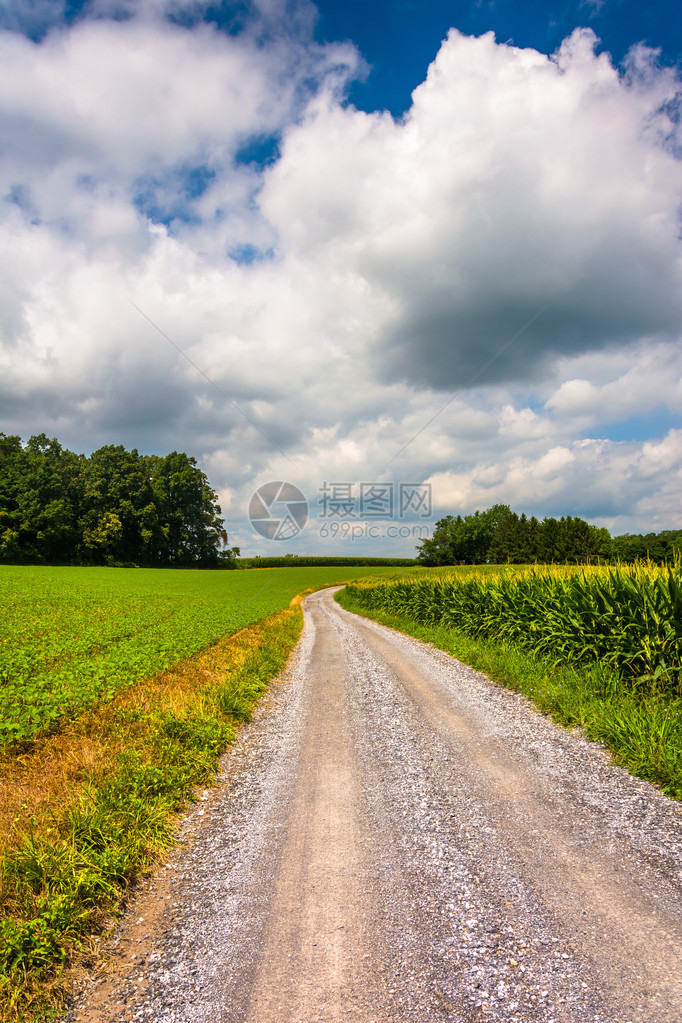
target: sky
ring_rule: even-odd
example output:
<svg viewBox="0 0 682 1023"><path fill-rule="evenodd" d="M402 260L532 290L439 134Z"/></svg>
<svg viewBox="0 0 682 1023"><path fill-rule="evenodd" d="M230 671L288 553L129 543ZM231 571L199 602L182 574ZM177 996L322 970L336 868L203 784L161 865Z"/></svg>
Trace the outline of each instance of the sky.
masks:
<svg viewBox="0 0 682 1023"><path fill-rule="evenodd" d="M474 512L500 502L531 515L578 515L617 534L682 527L682 295L680 83L682 20L679 4L592 0L569 4L387 0L258 0L213 5L197 0L0 1L0 209L0 429L25 439L41 431L86 454L107 443L161 455L177 448L194 456L218 494L231 541L248 554L409 555L442 515ZM283 521L282 540L261 536L249 517L250 498L265 484L266 516Z"/></svg>

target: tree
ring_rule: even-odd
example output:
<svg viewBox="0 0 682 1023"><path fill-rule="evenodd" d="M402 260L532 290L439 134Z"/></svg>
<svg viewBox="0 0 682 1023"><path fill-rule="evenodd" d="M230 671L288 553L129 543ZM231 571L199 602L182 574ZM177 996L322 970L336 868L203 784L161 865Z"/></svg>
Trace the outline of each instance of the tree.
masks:
<svg viewBox="0 0 682 1023"><path fill-rule="evenodd" d="M540 522L534 517L528 519L525 514L519 515L503 504L497 504L483 512L477 511L471 515L453 517L449 515L437 522L432 537L422 542L418 549L418 559L425 565L496 563L526 564L535 562L544 563L583 563L588 561L607 560L612 556L612 541L607 529L595 527L578 517L564 516L559 520L549 517Z"/></svg>
<svg viewBox="0 0 682 1023"><path fill-rule="evenodd" d="M682 530L666 530L659 533L639 534L626 534L613 538L613 555L614 559L625 562L630 562L649 558L656 562L673 561L682 555Z"/></svg>
<svg viewBox="0 0 682 1023"><path fill-rule="evenodd" d="M123 530L122 524L118 516L112 512L106 512L91 525L84 528L83 541L86 547L96 552L102 558L114 560Z"/></svg>
<svg viewBox="0 0 682 1023"><path fill-rule="evenodd" d="M85 481L83 514L80 523L80 530L83 540L83 555L86 560L145 563L145 541L143 534L148 505L153 504L153 491L144 457L140 457L136 449L129 452L121 445L107 445L95 451L87 461L84 477ZM115 528L111 516L115 517L119 525Z"/></svg>
<svg viewBox="0 0 682 1023"><path fill-rule="evenodd" d="M23 472L23 452L20 436L7 436L0 432L0 557L3 561L21 560L20 530L19 532L20 515L19 494L21 477Z"/></svg>
<svg viewBox="0 0 682 1023"><path fill-rule="evenodd" d="M218 547L223 526L216 494L211 488L205 475L197 468L195 459L183 453L173 452L163 458L154 458L150 465L154 500L163 528L165 554L170 564L198 564L204 566L215 566L219 564Z"/></svg>
<svg viewBox="0 0 682 1023"><path fill-rule="evenodd" d="M417 547L419 561L426 566L448 565L457 563L456 552L458 535L462 522L461 515L456 518L451 515L447 515L435 523L434 531L432 537L423 540Z"/></svg>
<svg viewBox="0 0 682 1023"><path fill-rule="evenodd" d="M57 562L71 560L77 535L77 515L82 492L80 474L83 458L61 447L55 438L50 439L44 434L34 435L23 449L19 437L6 437L3 433L0 437L0 549L3 560L44 561Z"/></svg>
<svg viewBox="0 0 682 1023"><path fill-rule="evenodd" d="M237 561L241 552L238 546L229 547L229 540L227 531L223 529L219 535L219 557L224 567L231 568L237 568ZM288 555L285 557L293 557L293 555Z"/></svg>
<svg viewBox="0 0 682 1023"><path fill-rule="evenodd" d="M128 451L121 445L105 445L87 458L64 449L57 440L41 434L31 438L24 448L19 437L0 434L0 562L27 562L166 565L229 566L237 562L238 548L228 548L216 495L191 456L176 451L164 457L139 455L137 450Z"/></svg>
<svg viewBox="0 0 682 1023"><path fill-rule="evenodd" d="M491 550L498 536L497 552L502 552L504 543L503 536L510 518L513 514L507 505L498 504L483 512L477 511L471 515L454 517L450 515L436 522L433 536L423 541L418 547L418 559L423 565L476 564L485 563L491 559Z"/></svg>

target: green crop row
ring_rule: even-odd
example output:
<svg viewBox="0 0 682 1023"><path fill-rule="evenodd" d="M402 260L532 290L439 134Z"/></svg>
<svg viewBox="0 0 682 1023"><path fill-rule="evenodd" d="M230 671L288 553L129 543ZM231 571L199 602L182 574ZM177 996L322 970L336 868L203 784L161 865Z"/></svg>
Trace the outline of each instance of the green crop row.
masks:
<svg viewBox="0 0 682 1023"><path fill-rule="evenodd" d="M373 572L377 569L312 567L265 571L220 572L216 571L91 568L22 567L0 567L0 746L27 740L100 699L107 699L141 679L160 672L227 636L286 607L294 596L306 589Z"/></svg>
<svg viewBox="0 0 682 1023"><path fill-rule="evenodd" d="M539 568L510 572L465 574L458 578L456 572L421 578L361 582L348 587L349 597L362 607L404 617L421 624L449 627L474 638L489 638L510 642L556 664L586 665L599 662L617 671L631 690L647 692L656 691L682 695L682 565L663 567L649 565L575 570Z"/></svg>
<svg viewBox="0 0 682 1023"><path fill-rule="evenodd" d="M0 1019L5 1023L34 1023L63 1016L69 992L61 973L73 961L92 964L99 957L96 933L106 929L117 914L128 889L174 839L177 812L196 797L195 786L211 783L221 755L234 738L238 723L249 720L261 693L281 670L302 628L302 614L297 606L271 616L179 667L159 684L146 680L114 701L91 708L71 722L64 736L38 738L24 757L0 756L16 787L29 799L0 807ZM56 788L33 793L48 763Z"/></svg>

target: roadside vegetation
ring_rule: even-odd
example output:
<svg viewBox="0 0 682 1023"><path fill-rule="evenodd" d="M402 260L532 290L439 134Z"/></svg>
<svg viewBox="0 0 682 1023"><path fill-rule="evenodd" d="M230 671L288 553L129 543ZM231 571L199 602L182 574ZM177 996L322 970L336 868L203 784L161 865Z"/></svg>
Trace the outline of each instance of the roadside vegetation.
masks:
<svg viewBox="0 0 682 1023"><path fill-rule="evenodd" d="M28 566L0 567L0 744L21 743L57 726L95 701L112 698L117 692L194 654L221 638L285 608L293 597L305 589L363 574L377 569L317 567L261 572L206 572L198 570L170 570Z"/></svg>
<svg viewBox="0 0 682 1023"><path fill-rule="evenodd" d="M208 784L215 774L219 757L234 737L236 724L247 719L269 680L281 670L301 628L301 613L297 605L259 623L171 671L143 681L112 700L100 704L70 721L59 733L38 739L20 756L6 750L1 759L0 841L3 855L0 882L0 1019L7 1021L42 1019L64 1007L64 992L60 983L64 967L95 954L97 933L108 926L135 878L145 871L172 839L174 816L193 795L195 786Z"/></svg>
<svg viewBox="0 0 682 1023"><path fill-rule="evenodd" d="M614 567L503 567L491 566L444 569L353 583L336 597L346 609L362 614L429 642L531 698L541 710L562 724L582 728L589 737L605 742L617 763L660 786L666 794L682 800L682 565L667 566L644 564Z"/></svg>
<svg viewBox="0 0 682 1023"><path fill-rule="evenodd" d="M0 661L0 1017L6 1023L50 1018L64 1007L63 972L73 963L96 955L98 933L110 926L132 885L172 841L176 815L215 774L219 759L273 677L279 675L300 632L302 620L297 594L377 569L310 568L239 573L26 567L0 569L2 647Z"/></svg>

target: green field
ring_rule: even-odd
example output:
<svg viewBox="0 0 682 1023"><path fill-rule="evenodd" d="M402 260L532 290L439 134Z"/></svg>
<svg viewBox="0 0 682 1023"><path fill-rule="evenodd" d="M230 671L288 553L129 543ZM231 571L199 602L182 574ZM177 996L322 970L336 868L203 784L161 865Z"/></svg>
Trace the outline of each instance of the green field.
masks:
<svg viewBox="0 0 682 1023"><path fill-rule="evenodd" d="M0 1018L11 1023L38 1023L66 1010L67 992L58 980L64 967L86 954L97 956L96 934L108 928L131 886L173 840L175 815L215 776L219 759L270 683L280 673L303 625L300 607L287 605L301 591L353 579L358 583L339 594L342 605L432 643L530 697L543 712L608 744L618 762L682 799L682 700L679 696L682 583L679 566L667 573L646 565L615 576L607 569L485 567L406 569L330 565L234 571L21 567L0 568L0 761Z"/></svg>
<svg viewBox="0 0 682 1023"><path fill-rule="evenodd" d="M284 608L300 591L381 571L376 568L322 567L290 568L285 570L227 571L171 570L24 566L0 568L0 746L27 739L98 700L109 698L138 680L159 672L216 641Z"/></svg>

